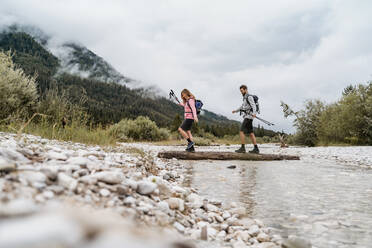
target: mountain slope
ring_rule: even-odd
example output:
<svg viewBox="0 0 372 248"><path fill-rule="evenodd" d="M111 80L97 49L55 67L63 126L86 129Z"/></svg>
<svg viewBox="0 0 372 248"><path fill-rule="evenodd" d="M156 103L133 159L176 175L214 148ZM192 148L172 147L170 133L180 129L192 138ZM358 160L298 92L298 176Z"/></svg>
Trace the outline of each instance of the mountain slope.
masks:
<svg viewBox="0 0 372 248"><path fill-rule="evenodd" d="M86 78L98 80L103 82L125 84L134 81L126 77L121 74L102 58L97 55L88 49L82 46L75 43L64 43L60 49L64 52L59 52L59 56L58 56L61 61L61 71L67 73L82 76Z"/></svg>
<svg viewBox="0 0 372 248"><path fill-rule="evenodd" d="M39 89L44 90L48 87L51 77L56 73L59 66L59 62L58 58L45 49L44 47L28 34L21 32L4 32L0 34L0 49L4 51L8 51L10 50L13 54L13 59L16 64L22 67L25 73L29 75L38 75L38 83Z"/></svg>
<svg viewBox="0 0 372 248"><path fill-rule="evenodd" d="M15 53L13 58L16 64L23 68L27 74L31 75L38 74L39 93L43 94L45 90L56 84L60 90L67 92L71 100L78 103L83 96L86 100L84 105L91 117L93 123L105 125L115 123L124 118L134 118L141 115L148 116L160 126L169 127L177 115L182 116L183 109L174 103L163 97L149 97L147 89L131 89L123 85L97 80L97 77L105 76L110 74L110 70L106 70L105 73L100 74L99 72L90 78L84 78L68 73L56 73L69 70L64 67L64 63L28 34L21 32L4 32L0 34L0 49L4 51L13 50ZM226 119L228 118L206 111L200 118L202 128L212 131L220 136L227 134L236 134L238 130L238 122ZM97 57L92 53L88 49L70 44L75 55L71 63L87 69L94 67ZM105 65L104 59L100 58L102 65ZM128 79L123 76L124 80Z"/></svg>

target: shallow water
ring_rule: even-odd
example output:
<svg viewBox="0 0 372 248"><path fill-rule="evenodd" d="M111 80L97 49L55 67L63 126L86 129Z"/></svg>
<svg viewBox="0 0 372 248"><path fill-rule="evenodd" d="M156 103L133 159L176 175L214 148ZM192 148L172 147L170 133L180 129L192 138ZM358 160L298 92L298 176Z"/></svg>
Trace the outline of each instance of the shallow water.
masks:
<svg viewBox="0 0 372 248"><path fill-rule="evenodd" d="M350 148L294 148L287 149L284 153L289 154L301 154L301 161L281 161L265 162L243 161L183 161L186 167L185 184L197 188L200 194L212 199L217 199L227 203L236 201L244 205L247 210L247 216L263 220L266 225L273 228L273 233L277 233L283 236L296 235L310 240L315 247L324 248L335 247L372 247L372 170L369 162L372 155L372 147ZM265 146L261 149L263 153L283 153L276 147ZM207 150L232 150L237 147L221 147L219 148L203 148ZM370 152L361 160L358 152ZM236 165L236 169L227 169L231 165ZM359 157L353 160L353 156Z"/></svg>

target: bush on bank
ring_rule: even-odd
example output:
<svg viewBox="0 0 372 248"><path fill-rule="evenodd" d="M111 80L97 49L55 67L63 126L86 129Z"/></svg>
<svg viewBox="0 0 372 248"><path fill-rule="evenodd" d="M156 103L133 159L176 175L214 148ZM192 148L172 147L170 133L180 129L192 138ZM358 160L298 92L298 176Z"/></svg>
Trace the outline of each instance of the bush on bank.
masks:
<svg viewBox="0 0 372 248"><path fill-rule="evenodd" d="M12 60L12 56L10 52L5 53L0 51L0 120L19 118L23 119L31 116L37 107L37 101L38 97L36 84L35 77L30 77L25 75L22 69L16 67Z"/></svg>
<svg viewBox="0 0 372 248"><path fill-rule="evenodd" d="M130 119L124 119L110 128L110 134L114 137L121 141L157 141L169 139L170 133L167 129L158 127L155 122L151 120L148 117L140 116L134 120Z"/></svg>

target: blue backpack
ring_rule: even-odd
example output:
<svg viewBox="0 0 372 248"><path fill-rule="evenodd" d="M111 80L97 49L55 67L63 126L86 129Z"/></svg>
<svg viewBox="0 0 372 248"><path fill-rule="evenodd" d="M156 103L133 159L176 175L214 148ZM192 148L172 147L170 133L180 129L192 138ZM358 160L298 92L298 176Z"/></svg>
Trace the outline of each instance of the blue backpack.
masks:
<svg viewBox="0 0 372 248"><path fill-rule="evenodd" d="M195 106L197 114L199 115L201 111L203 106L203 102L200 100L195 100ZM191 109L191 107L188 101L187 102L187 103L190 109Z"/></svg>

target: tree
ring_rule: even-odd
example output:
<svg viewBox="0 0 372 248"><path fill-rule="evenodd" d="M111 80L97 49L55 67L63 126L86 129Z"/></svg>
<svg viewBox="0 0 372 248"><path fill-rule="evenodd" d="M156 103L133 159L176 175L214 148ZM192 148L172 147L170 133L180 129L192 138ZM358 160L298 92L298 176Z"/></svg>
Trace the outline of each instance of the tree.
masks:
<svg viewBox="0 0 372 248"><path fill-rule="evenodd" d="M318 135L317 130L320 122L319 119L321 114L325 107L325 104L319 100L308 100L305 105L305 109L297 112L293 111L288 105L283 102L280 104L283 108L284 116L287 117L293 115L295 116L294 125L297 129L296 138L297 142L304 145L313 146L317 144L318 140Z"/></svg>
<svg viewBox="0 0 372 248"><path fill-rule="evenodd" d="M11 116L15 117L26 118L31 115L34 110L36 109L38 96L36 86L35 77L26 76L22 69L16 67L12 60L10 52L6 53L0 52L0 120L5 119Z"/></svg>

